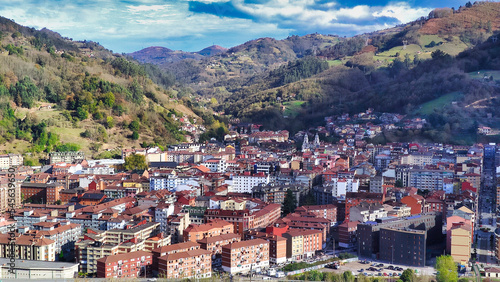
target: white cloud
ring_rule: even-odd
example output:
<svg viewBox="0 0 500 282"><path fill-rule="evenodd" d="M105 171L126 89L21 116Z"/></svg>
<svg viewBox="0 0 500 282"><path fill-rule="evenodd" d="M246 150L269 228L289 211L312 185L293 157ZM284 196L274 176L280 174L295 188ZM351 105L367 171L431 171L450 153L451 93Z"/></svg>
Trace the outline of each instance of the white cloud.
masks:
<svg viewBox="0 0 500 282"><path fill-rule="evenodd" d="M381 17L392 17L401 22L407 22L428 14L431 9L425 8L415 8L406 3L391 3L382 7L360 5L350 8L338 8L339 4L335 1L319 4L314 0L272 0L258 4L249 4L241 0L232 0L231 4L239 11L252 19L222 17L205 13L189 12L189 0L139 0L129 1L125 4L118 0L89 0L83 4L79 1L37 0L0 0L0 15L12 19L21 24L37 28L47 27L65 36L80 40L87 39L110 45L104 46L120 52L135 51L133 46L147 46L162 42L164 47L200 50L206 42L217 43L224 42L234 45L242 43L247 40L267 36L282 38L292 34L323 32L342 34L351 34L389 27L382 22L360 22ZM198 0L204 4L224 3L230 0Z"/></svg>

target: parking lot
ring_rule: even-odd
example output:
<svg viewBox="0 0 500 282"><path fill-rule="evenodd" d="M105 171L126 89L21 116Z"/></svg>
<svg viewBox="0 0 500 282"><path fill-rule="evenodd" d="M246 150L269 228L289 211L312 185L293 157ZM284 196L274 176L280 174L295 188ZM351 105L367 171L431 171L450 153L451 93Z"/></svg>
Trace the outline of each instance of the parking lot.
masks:
<svg viewBox="0 0 500 282"><path fill-rule="evenodd" d="M354 262L348 263L339 267L339 269L333 269L327 268L320 270L323 271L334 272L338 273L342 273L345 271L352 271L356 275L362 273L366 273L368 277L369 276L379 276L379 272L383 277L385 272L388 276L392 274L393 276L402 273L405 269L410 268L417 271L417 275L434 275L435 271L434 267L411 267L402 265L394 264L389 264L381 262L372 261L371 260L369 264L364 264L360 262ZM383 267L373 266L382 271L372 271L368 270L373 263L379 264L383 264ZM401 267L403 270L398 271L394 270L386 269L391 265L397 267ZM364 269L361 273L359 269Z"/></svg>

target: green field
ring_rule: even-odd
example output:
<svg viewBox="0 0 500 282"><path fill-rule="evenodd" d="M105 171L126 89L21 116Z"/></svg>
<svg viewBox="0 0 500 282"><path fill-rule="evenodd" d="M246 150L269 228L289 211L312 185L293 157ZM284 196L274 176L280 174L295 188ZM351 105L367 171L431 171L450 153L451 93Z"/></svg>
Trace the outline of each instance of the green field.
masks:
<svg viewBox="0 0 500 282"><path fill-rule="evenodd" d="M340 60L327 60L327 61L329 65L329 67L343 65L343 62Z"/></svg>
<svg viewBox="0 0 500 282"><path fill-rule="evenodd" d="M305 103L307 102L303 101L293 101L291 102L284 102L283 105L285 108L283 115L292 118L298 115L299 112L302 107L301 106Z"/></svg>
<svg viewBox="0 0 500 282"><path fill-rule="evenodd" d="M493 76L493 79L496 80L500 80L500 70L480 70L480 71L468 73L470 77L474 79L478 79L483 80L483 79L486 75L488 77Z"/></svg>
<svg viewBox="0 0 500 282"><path fill-rule="evenodd" d="M425 103L421 105L419 109L415 111L415 114L421 114L428 115L434 112L435 109L441 109L446 106L451 104L453 101L457 101L462 96L462 92L453 92L444 95L431 101Z"/></svg>

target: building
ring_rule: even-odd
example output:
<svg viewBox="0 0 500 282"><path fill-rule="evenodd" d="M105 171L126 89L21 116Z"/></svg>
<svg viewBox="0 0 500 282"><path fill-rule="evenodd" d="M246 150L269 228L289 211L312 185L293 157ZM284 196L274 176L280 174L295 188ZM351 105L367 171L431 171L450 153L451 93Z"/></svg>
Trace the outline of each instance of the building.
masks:
<svg viewBox="0 0 500 282"><path fill-rule="evenodd" d="M339 247L346 248L350 248L356 245L356 240L357 236L356 232L357 230L357 225L361 222L353 221L355 222L350 221L346 221L338 226L338 237Z"/></svg>
<svg viewBox="0 0 500 282"><path fill-rule="evenodd" d="M183 252L179 252L163 256L158 258L158 267L159 275L167 279L206 278L210 278L212 273L212 267L211 252L203 249L196 249Z"/></svg>
<svg viewBox="0 0 500 282"><path fill-rule="evenodd" d="M311 213L315 215L320 218L324 218L329 220L335 224L337 221L337 206L332 204L327 204L329 205L317 205L305 206L297 207L295 211L295 213L299 213L299 214L303 212Z"/></svg>
<svg viewBox="0 0 500 282"><path fill-rule="evenodd" d="M215 219L201 225L195 225L191 224L184 230L183 234L185 242L190 241L195 242L204 238L217 236L225 234L234 233L234 226L232 223L219 219Z"/></svg>
<svg viewBox="0 0 500 282"><path fill-rule="evenodd" d="M55 251L58 255L61 251L68 252L74 248L74 244L82 233L81 225L67 222L69 221L65 221L61 222L42 222L33 224L34 229L38 231L37 233L51 240L55 241Z"/></svg>
<svg viewBox="0 0 500 282"><path fill-rule="evenodd" d="M22 155L18 154L3 154L1 155L0 156L0 169L8 169L13 167L22 166L24 160Z"/></svg>
<svg viewBox="0 0 500 282"><path fill-rule="evenodd" d="M180 243L169 245L163 246L152 250L153 256L153 270L156 271L158 270L158 258L166 255L181 252L187 252L185 251L200 249L200 244L193 242L183 242L185 243Z"/></svg>
<svg viewBox="0 0 500 282"><path fill-rule="evenodd" d="M426 200L422 196L418 195L414 194L416 195L412 195L406 196L401 199L401 203L405 204L409 207L411 208L411 215L416 215L425 212Z"/></svg>
<svg viewBox="0 0 500 282"><path fill-rule="evenodd" d="M412 169L409 173L409 186L424 190L439 190L443 187L445 179L454 179L454 172L450 170L444 170L422 169Z"/></svg>
<svg viewBox="0 0 500 282"><path fill-rule="evenodd" d="M451 251L450 253L456 263L463 265L467 265L470 259L471 251L472 231L472 227L465 223L455 223L451 228Z"/></svg>
<svg viewBox="0 0 500 282"><path fill-rule="evenodd" d="M320 230L302 229L292 229L283 234L283 237L287 239L287 257L292 260L297 261L314 256L317 251L322 250L323 236L322 232ZM302 240L302 242L299 241Z"/></svg>
<svg viewBox="0 0 500 282"><path fill-rule="evenodd" d="M252 189L260 184L269 184L269 175L262 173L257 173L252 175L250 172L245 172L242 174L233 176L233 185L229 187L228 192L239 193L247 193L252 194Z"/></svg>
<svg viewBox="0 0 500 282"><path fill-rule="evenodd" d="M231 274L240 273L245 273L254 270L256 271L260 268L265 268L269 267L269 242L262 239L252 239L254 240L243 241L227 245L222 247L222 267L224 271Z"/></svg>
<svg viewBox="0 0 500 282"><path fill-rule="evenodd" d="M361 222L374 221L377 219L387 217L389 213L385 209L383 205L379 203L370 203L362 202L358 205L350 208L349 215L349 221L356 222L354 221Z"/></svg>
<svg viewBox="0 0 500 282"><path fill-rule="evenodd" d="M358 256L370 258L375 257L379 254L381 248L380 241L380 232L381 228L405 228L419 230L423 230L427 232L426 236L428 243L440 242L442 238L442 217L441 213L433 213L423 214L400 219L398 218L390 218L378 219L374 222L359 223L357 229L357 238Z"/></svg>
<svg viewBox="0 0 500 282"><path fill-rule="evenodd" d="M97 260L97 278L137 278L149 276L152 272L152 253L145 251L138 251L127 253L107 256Z"/></svg>
<svg viewBox="0 0 500 282"><path fill-rule="evenodd" d="M380 248L380 260L389 262L392 264L396 263L411 266L424 267L426 259L426 240L427 232L424 230L418 230L406 228L380 228L380 240L379 244L384 247Z"/></svg>
<svg viewBox="0 0 500 282"><path fill-rule="evenodd" d="M70 164L83 161L85 158L85 153L80 151L76 152L69 151L67 152L50 152L49 155L49 162L52 164L57 163L61 163L61 162Z"/></svg>
<svg viewBox="0 0 500 282"><path fill-rule="evenodd" d="M23 280L25 281L33 279L44 279L48 280L59 279L72 279L76 277L78 273L78 263L58 262L53 262L55 261L48 262L36 260L28 260L16 261L13 270L15 272L11 274L10 259L0 258L0 279L14 279L22 281Z"/></svg>
<svg viewBox="0 0 500 282"><path fill-rule="evenodd" d="M249 231L245 232L245 240L250 240L259 238L268 241L270 245L269 250L269 255L270 263L276 264L285 263L287 260L287 239L281 236L262 232L253 231Z"/></svg>
<svg viewBox="0 0 500 282"><path fill-rule="evenodd" d="M232 233L227 233L229 234L224 234L210 237L206 237L202 239L197 241L200 244L201 248L210 251L212 254L212 263L215 265L221 265L222 246L233 243L241 241L241 235Z"/></svg>
<svg viewBox="0 0 500 282"><path fill-rule="evenodd" d="M368 204L376 203L383 204L385 200L385 195L380 193L357 192L357 193L353 192L349 192L346 194L345 203L345 220L349 220L349 214L352 207L357 206L362 202L366 202Z"/></svg>
<svg viewBox="0 0 500 282"><path fill-rule="evenodd" d="M19 260L26 260L49 261L55 261L55 241L46 238L42 235L34 234L20 234L16 233L15 237L11 237L11 234L0 234L0 258L10 258L11 256L10 249L11 251L11 244L15 243L16 249L15 258Z"/></svg>

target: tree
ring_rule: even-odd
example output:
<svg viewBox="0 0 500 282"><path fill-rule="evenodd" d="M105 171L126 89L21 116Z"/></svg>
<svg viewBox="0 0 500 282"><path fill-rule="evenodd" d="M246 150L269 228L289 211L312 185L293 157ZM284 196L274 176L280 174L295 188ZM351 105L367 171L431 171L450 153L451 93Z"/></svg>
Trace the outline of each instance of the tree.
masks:
<svg viewBox="0 0 500 282"><path fill-rule="evenodd" d="M124 167L127 170L143 170L148 168L146 161L146 159L144 155L133 154L125 158L125 162Z"/></svg>
<svg viewBox="0 0 500 282"><path fill-rule="evenodd" d="M106 121L106 127L109 129L114 127L114 120L112 116L107 116Z"/></svg>
<svg viewBox="0 0 500 282"><path fill-rule="evenodd" d="M405 270L404 270L400 278L403 282L410 282L414 281L415 277L415 275L412 269L407 269Z"/></svg>
<svg viewBox="0 0 500 282"><path fill-rule="evenodd" d="M77 115L80 120L84 120L88 118L88 111L81 107L78 107L77 110Z"/></svg>
<svg viewBox="0 0 500 282"><path fill-rule="evenodd" d="M437 257L436 264L437 275L436 277L438 282L442 282L440 281L447 282L457 282L458 280L458 275L457 266L454 261L452 257L449 255L445 255Z"/></svg>
<svg viewBox="0 0 500 282"><path fill-rule="evenodd" d="M137 131L133 131L132 135L131 136L132 140L138 140L139 139L139 135Z"/></svg>
<svg viewBox="0 0 500 282"><path fill-rule="evenodd" d="M65 261L64 258L64 254L62 250L61 251L59 255L59 261Z"/></svg>
<svg viewBox="0 0 500 282"><path fill-rule="evenodd" d="M292 190L290 189L288 189L283 203L283 215L286 215L294 212L297 205L297 201L295 196Z"/></svg>
<svg viewBox="0 0 500 282"><path fill-rule="evenodd" d="M355 278L351 271L345 271L342 276L343 276L344 280L344 281L349 282L354 282Z"/></svg>
<svg viewBox="0 0 500 282"><path fill-rule="evenodd" d="M60 200L58 200L54 203L57 205L61 205L62 203L62 201Z"/></svg>

